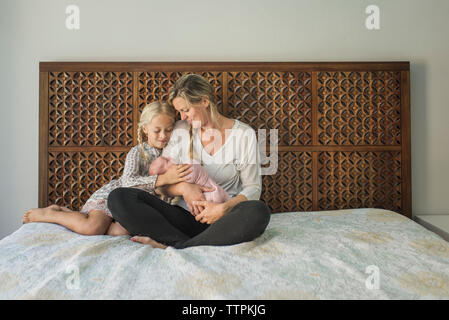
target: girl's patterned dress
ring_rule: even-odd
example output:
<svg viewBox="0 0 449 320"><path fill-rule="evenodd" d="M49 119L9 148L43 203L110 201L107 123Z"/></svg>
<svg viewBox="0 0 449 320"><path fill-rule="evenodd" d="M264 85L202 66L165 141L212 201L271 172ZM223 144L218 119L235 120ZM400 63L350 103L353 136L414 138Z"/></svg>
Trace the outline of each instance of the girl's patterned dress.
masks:
<svg viewBox="0 0 449 320"><path fill-rule="evenodd" d="M159 197L161 199L168 203L169 203L174 199L170 197L161 197L155 193L155 185L158 175L149 176L149 167L152 161L160 155L160 150L150 146L145 142L143 142L144 149L147 156L147 161L142 156L142 148L138 145L131 148L126 157L125 165L123 174L119 179L115 180L115 179L103 186L91 195L80 211L86 214L93 210L100 210L105 212L108 216L113 217L107 206L107 199L110 192L115 189L121 187L131 187L141 189Z"/></svg>

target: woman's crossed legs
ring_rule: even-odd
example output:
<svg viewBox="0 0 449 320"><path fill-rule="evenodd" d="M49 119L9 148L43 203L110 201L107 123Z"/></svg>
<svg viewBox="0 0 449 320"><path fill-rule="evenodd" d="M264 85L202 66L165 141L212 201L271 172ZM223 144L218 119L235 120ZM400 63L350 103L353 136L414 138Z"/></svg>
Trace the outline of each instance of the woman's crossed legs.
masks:
<svg viewBox="0 0 449 320"><path fill-rule="evenodd" d="M190 212L178 206L173 206L142 190L130 188L118 188L111 192L108 199L108 206L113 216L132 235L142 236L152 238L145 243L162 248L168 245L179 249L193 246L206 245L231 245L252 240L261 235L269 223L271 211L263 201L257 200L246 201L239 203L227 214L213 224L209 225L198 222ZM140 236L136 238L145 242Z"/></svg>

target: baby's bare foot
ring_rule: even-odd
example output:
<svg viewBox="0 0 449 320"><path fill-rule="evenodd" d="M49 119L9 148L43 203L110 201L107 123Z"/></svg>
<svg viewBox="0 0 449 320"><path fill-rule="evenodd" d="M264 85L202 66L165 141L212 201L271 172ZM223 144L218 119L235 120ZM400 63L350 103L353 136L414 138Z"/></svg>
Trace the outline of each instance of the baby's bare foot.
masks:
<svg viewBox="0 0 449 320"><path fill-rule="evenodd" d="M130 240L134 242L138 242L144 244L150 245L154 248L166 249L168 247L154 240L149 237L141 236L135 236L130 239Z"/></svg>

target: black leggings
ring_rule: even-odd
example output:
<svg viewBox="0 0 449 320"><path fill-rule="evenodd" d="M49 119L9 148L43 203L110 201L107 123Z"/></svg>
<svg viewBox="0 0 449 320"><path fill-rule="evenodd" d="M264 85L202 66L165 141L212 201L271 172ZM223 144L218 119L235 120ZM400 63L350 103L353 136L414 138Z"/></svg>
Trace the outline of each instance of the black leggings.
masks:
<svg viewBox="0 0 449 320"><path fill-rule="evenodd" d="M263 201L255 200L240 202L225 215L214 223L210 225L196 221L194 216L190 212L179 206L169 204L143 190L132 188L117 188L110 193L108 199L108 206L114 219L118 221L131 235L147 236L160 243L180 249L193 246L208 245L231 245L252 240L261 235L269 223L271 211Z"/></svg>

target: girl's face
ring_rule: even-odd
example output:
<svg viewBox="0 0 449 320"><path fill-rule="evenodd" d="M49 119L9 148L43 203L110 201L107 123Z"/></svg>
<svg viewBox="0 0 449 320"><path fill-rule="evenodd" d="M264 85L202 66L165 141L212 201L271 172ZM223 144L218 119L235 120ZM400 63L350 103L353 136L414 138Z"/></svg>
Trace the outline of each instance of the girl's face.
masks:
<svg viewBox="0 0 449 320"><path fill-rule="evenodd" d="M181 114L181 120L185 120L189 122L190 126L197 127L205 126L208 122L209 117L208 116L208 111L207 107L209 103L207 99L203 99L199 104L192 106L187 104L186 100L181 97L177 97L173 99L173 104L175 108ZM195 123L192 122L195 121Z"/></svg>
<svg viewBox="0 0 449 320"><path fill-rule="evenodd" d="M151 146L158 149L163 149L167 144L169 140L173 130L174 126L174 119L169 116L161 114L154 117L152 119L147 125L143 126L143 130L145 134L146 134L148 138L147 143Z"/></svg>

